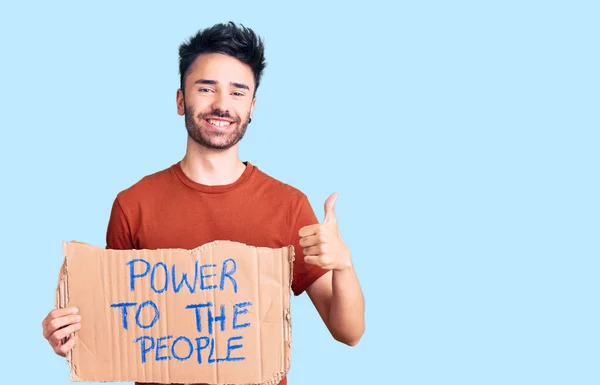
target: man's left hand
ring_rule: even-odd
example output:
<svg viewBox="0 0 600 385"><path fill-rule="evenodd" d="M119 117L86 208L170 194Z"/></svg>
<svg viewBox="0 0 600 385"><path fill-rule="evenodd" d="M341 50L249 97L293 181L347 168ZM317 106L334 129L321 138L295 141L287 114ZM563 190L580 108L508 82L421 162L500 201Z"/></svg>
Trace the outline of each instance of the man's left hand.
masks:
<svg viewBox="0 0 600 385"><path fill-rule="evenodd" d="M343 241L339 233L337 219L334 210L334 205L338 195L334 193L328 197L324 205L325 211L325 217L323 223L306 226L299 230L300 241L299 243L303 250L305 257L305 262L315 265L327 270L343 270L352 267L351 257L351 253L349 249Z"/></svg>

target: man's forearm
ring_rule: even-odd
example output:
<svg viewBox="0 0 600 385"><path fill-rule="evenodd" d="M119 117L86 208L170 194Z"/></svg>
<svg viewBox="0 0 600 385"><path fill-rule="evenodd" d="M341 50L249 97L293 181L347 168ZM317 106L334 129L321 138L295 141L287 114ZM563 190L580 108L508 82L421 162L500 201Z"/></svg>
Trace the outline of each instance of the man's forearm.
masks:
<svg viewBox="0 0 600 385"><path fill-rule="evenodd" d="M335 339L349 345L356 345L360 339L365 329L364 316L364 298L355 272L353 266L342 270L334 270L332 278L332 289L333 293L329 313L329 323L331 332Z"/></svg>

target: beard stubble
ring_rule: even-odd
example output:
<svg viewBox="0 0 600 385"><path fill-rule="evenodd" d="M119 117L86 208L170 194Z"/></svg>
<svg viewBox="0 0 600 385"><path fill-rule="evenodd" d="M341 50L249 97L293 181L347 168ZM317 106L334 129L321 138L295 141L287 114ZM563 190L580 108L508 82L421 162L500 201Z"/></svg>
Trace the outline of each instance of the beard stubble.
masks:
<svg viewBox="0 0 600 385"><path fill-rule="evenodd" d="M226 150L234 146L244 137L249 121L250 112L248 112L246 117L243 121L239 116L231 116L229 113L218 110L213 110L209 113L197 114L192 106L184 106L185 123L188 134L196 143L206 148L217 150ZM209 119L212 118L225 118L233 121L236 127L232 132L216 132L203 127L200 122L204 119Z"/></svg>

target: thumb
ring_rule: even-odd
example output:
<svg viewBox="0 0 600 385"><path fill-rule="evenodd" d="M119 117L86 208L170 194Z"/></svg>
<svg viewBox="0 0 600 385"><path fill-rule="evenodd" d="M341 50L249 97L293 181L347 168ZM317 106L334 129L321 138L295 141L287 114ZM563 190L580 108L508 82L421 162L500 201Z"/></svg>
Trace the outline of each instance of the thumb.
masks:
<svg viewBox="0 0 600 385"><path fill-rule="evenodd" d="M338 197L338 193L332 193L327 199L324 206L325 212L324 224L325 223L333 223L337 222L337 219L335 215L334 206L336 201Z"/></svg>

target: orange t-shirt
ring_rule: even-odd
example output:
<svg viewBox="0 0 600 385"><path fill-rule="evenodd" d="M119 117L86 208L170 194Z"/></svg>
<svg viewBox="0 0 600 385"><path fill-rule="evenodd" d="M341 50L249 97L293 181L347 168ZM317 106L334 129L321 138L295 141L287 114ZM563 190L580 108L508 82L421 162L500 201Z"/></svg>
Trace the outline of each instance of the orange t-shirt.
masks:
<svg viewBox="0 0 600 385"><path fill-rule="evenodd" d="M248 162L242 175L233 184L214 186L202 185L191 180L183 172L179 162L166 169L147 176L117 195L112 208L106 236L106 248L111 249L124 249L193 248L215 240L228 240L240 242L250 245L277 248L293 244L296 256L293 267L292 292L298 295L327 271L304 262L298 234L299 229L304 226L319 223L306 196L299 190L275 179ZM278 385L286 385L287 381L285 377Z"/></svg>

